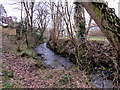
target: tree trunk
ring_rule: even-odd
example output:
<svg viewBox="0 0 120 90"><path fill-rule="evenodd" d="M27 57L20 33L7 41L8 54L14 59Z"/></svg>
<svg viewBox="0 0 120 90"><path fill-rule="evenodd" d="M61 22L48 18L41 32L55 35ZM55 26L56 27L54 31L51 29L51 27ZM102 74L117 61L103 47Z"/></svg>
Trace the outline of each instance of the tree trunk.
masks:
<svg viewBox="0 0 120 90"><path fill-rule="evenodd" d="M106 16L105 18L103 11L102 13L102 10L101 10L96 6L92 3L90 2L84 2L80 3L82 4L90 15L101 29L101 30L109 41L113 46L114 48L115 46L116 51L119 52L120 50L119 46L120 48L120 39L119 41L120 36L119 33L115 32L118 31L119 28L120 31L120 27L118 28L114 26L112 25L111 24L106 18L105 20ZM120 25L120 23L115 23L118 25ZM108 29L104 27L107 26L108 26ZM116 20L118 17L115 16ZM109 30L110 27L112 30ZM120 65L120 63L117 64ZM119 62L118 60L117 62Z"/></svg>
<svg viewBox="0 0 120 90"><path fill-rule="evenodd" d="M77 39L76 42L76 57L77 63L80 67L82 69L86 69L84 68L88 69L88 65L89 66L87 61L87 57L86 52L87 54L86 49L87 51L85 40L85 24L84 9L82 5L81 5L77 2L75 2L75 6L76 4L75 9L75 13L74 18L76 29L77 38L75 39Z"/></svg>
<svg viewBox="0 0 120 90"><path fill-rule="evenodd" d="M94 20L100 28L102 32L103 32L105 36L113 47L114 47L117 53L117 59L115 60L116 64L116 66L118 74L119 76L120 68L120 19L116 16L115 12L112 12L114 11L105 4L106 3L100 2L82 2L79 4L83 5L89 14Z"/></svg>

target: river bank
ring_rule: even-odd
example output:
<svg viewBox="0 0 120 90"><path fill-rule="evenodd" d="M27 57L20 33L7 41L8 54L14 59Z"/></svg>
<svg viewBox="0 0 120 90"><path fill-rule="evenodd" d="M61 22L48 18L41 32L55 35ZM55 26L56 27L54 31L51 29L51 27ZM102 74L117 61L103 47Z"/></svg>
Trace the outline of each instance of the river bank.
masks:
<svg viewBox="0 0 120 90"><path fill-rule="evenodd" d="M43 61L45 65L50 69L59 69L63 68L68 70L75 69L80 71L76 65L69 60L71 58L67 57L68 58L61 56L63 55L57 54L53 51L48 48L47 49L46 43L43 43L43 44L36 46L35 51L36 49L37 54L42 58L42 63ZM89 82L90 82L98 88L111 88L115 87L112 81L113 80L109 80L108 77L113 77L109 75L112 75L108 73L110 72L105 71L107 70L102 71L97 68L95 69L97 70L91 71L92 72L88 75L87 73L88 78L87 76Z"/></svg>
<svg viewBox="0 0 120 90"><path fill-rule="evenodd" d="M18 88L89 88L94 87L88 81L87 77L84 72L75 70L76 69L50 69L52 70L46 69L42 70L39 68L35 66L36 62L32 60L25 57L23 58L20 57L16 59L13 58L17 57L13 54L8 53L4 53L3 55L2 53L3 66L2 64L3 72L8 72L5 74L10 74L8 73L12 72L12 77L8 77L10 78L4 82L5 78L2 75L3 79L3 83L4 83L8 86L5 87Z"/></svg>
<svg viewBox="0 0 120 90"><path fill-rule="evenodd" d="M3 50L0 55L1 55L2 61L3 62L0 66L2 69L2 73L0 74L1 82L0 84L1 88L92 88L90 87L94 88L94 86L89 82L87 77L84 71L78 71L78 70L74 68L68 69L63 68L59 69L49 69L41 68L41 66L38 66L38 61L36 61L36 59L31 58L29 55L32 51L30 50L25 51L22 53L26 52L27 54L28 55L23 54L20 54L23 52L18 53L17 50L17 45L16 45L14 37L13 38L5 36L5 38L3 35ZM25 47L22 47L22 50L26 50Z"/></svg>
<svg viewBox="0 0 120 90"><path fill-rule="evenodd" d="M71 68L73 67L70 67L75 65L70 62L69 58L65 58L60 55L57 54L46 47L46 44L44 44L38 45L39 51L38 49L39 53L36 55L40 56L39 60L36 61L36 59L29 57L29 55L32 51L31 50L27 50L27 54L26 56L24 52L21 57L21 53L19 56L17 54L16 45L13 39L12 42L10 38L6 38L5 40L4 38L4 45L3 50L5 50L1 53L3 62L1 66L2 66L3 70L2 70L4 74L0 74L3 79L1 85L5 88L11 87L12 88L92 88L90 87L94 88L96 86L91 84L90 79L86 74L84 71L80 71L77 67ZM92 81L94 80L93 84L97 80L101 80L101 82L97 81L98 82L100 82L96 84L102 85L101 84L103 80L95 76L93 77L92 75L91 80ZM44 61L42 61L48 68L42 68L40 64L39 66L38 62L41 62L41 60L40 58L42 58L43 58ZM110 85L112 86L113 85L109 84ZM23 46L22 48L24 48Z"/></svg>

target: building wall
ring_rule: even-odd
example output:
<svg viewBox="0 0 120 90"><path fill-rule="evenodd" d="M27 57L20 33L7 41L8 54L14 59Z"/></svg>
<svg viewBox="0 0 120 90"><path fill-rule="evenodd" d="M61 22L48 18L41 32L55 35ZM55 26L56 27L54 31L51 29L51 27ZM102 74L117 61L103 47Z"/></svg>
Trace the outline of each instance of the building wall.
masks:
<svg viewBox="0 0 120 90"><path fill-rule="evenodd" d="M2 31L2 33L10 35L16 35L16 29L4 28L1 26L0 27L0 34Z"/></svg>

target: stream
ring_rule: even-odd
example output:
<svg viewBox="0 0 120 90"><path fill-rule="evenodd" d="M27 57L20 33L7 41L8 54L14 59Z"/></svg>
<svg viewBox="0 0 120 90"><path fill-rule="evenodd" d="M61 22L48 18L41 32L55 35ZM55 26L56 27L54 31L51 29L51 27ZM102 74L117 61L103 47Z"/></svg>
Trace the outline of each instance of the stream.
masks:
<svg viewBox="0 0 120 90"><path fill-rule="evenodd" d="M38 54L39 55L40 55L43 60L44 63L47 67L55 69L54 68L56 69L59 68L66 68L67 69L75 67L75 65L71 62L70 62L69 58L65 58L60 55L55 54L53 51L46 47L46 43L44 43L42 44L37 46L36 49L35 49Z"/></svg>
<svg viewBox="0 0 120 90"><path fill-rule="evenodd" d="M75 67L75 63L74 65L71 61L70 63L69 57L67 58L60 56L62 55L55 54L55 52L54 52L48 48L46 47L46 43L42 43L44 44L41 44L37 46L36 46L35 50L37 53L41 58L44 64L48 67L52 69L54 69L67 68L65 69L74 68ZM102 77L98 74L95 74L91 73L90 78L90 80L92 83L94 85L98 88L104 88L102 87L107 88L112 88L113 84L111 80L108 80Z"/></svg>

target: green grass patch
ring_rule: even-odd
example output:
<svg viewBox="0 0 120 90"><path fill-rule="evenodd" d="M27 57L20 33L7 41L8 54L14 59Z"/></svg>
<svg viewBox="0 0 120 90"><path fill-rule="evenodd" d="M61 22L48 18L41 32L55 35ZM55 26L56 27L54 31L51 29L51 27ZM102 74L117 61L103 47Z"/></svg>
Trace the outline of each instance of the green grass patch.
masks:
<svg viewBox="0 0 120 90"><path fill-rule="evenodd" d="M89 36L88 35L87 40L100 41L106 41L108 40L104 37L91 36Z"/></svg>

